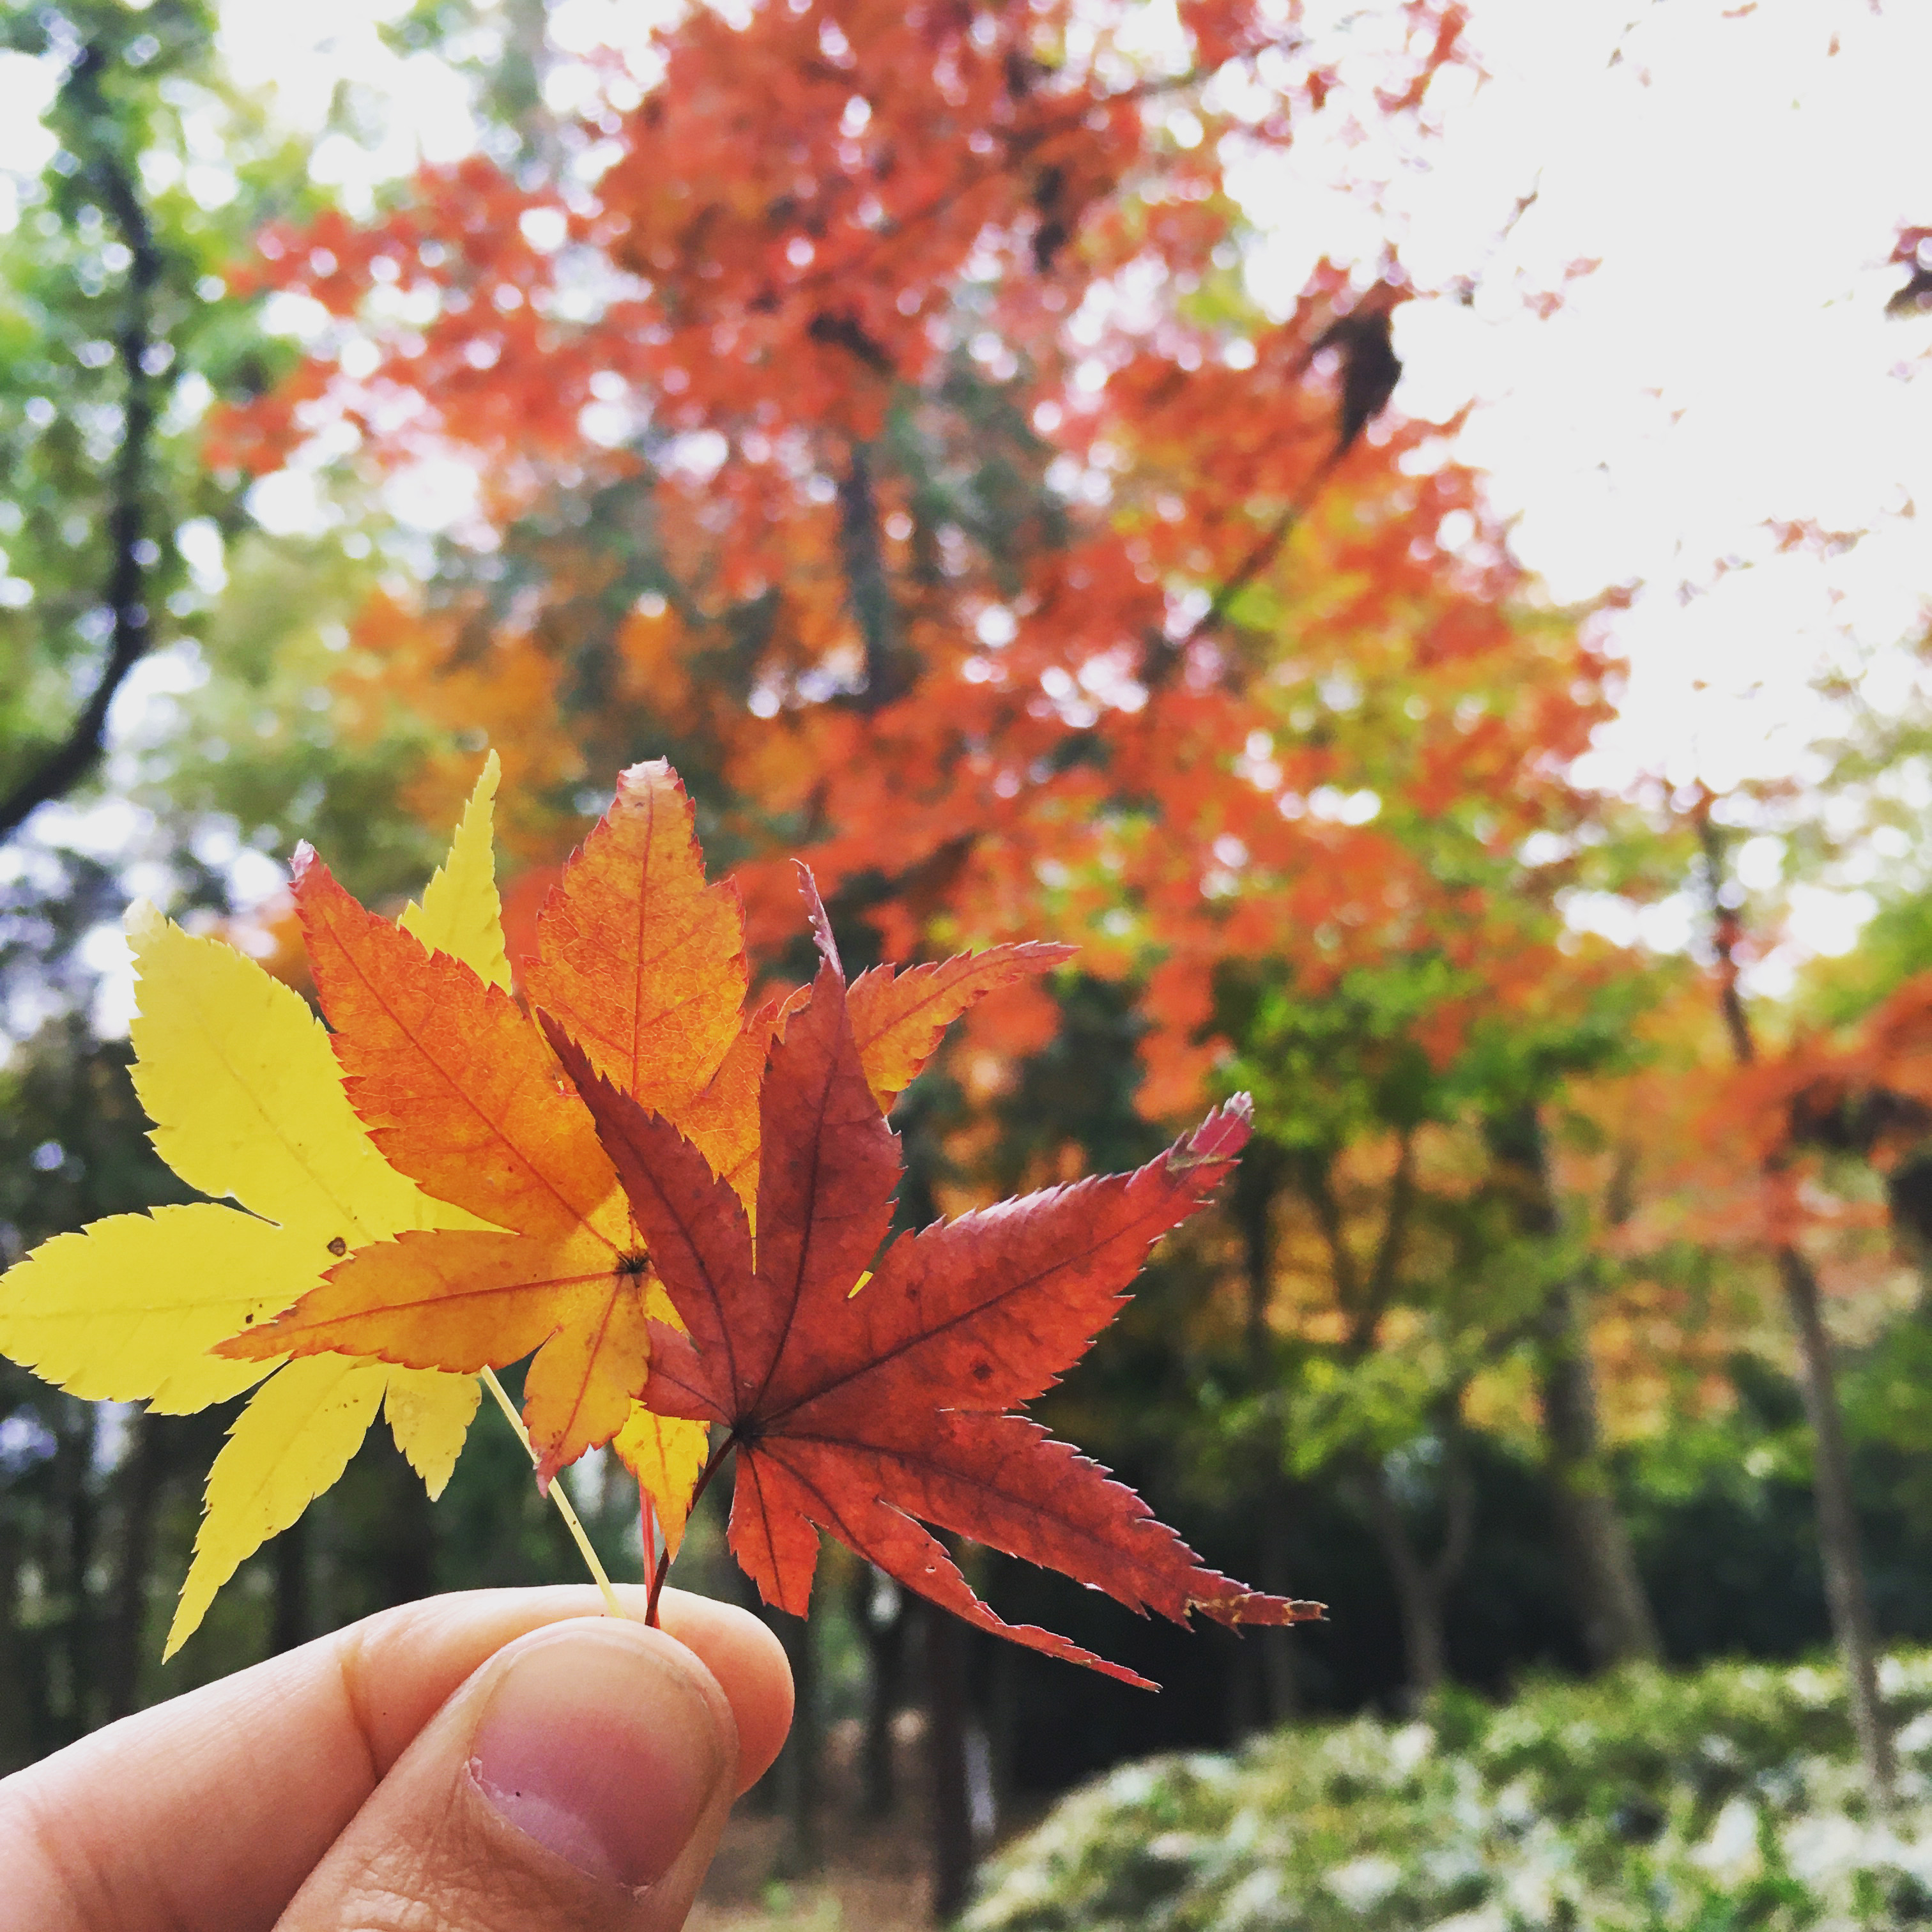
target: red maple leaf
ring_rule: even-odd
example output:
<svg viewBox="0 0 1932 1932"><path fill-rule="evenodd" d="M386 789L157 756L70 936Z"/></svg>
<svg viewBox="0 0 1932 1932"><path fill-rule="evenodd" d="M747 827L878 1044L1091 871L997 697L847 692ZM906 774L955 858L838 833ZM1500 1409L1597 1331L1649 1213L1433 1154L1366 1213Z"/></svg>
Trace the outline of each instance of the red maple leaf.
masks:
<svg viewBox="0 0 1932 1932"><path fill-rule="evenodd" d="M646 1402L657 1412L723 1426L707 1474L737 1450L730 1546L768 1603L805 1613L823 1528L904 1585L984 1628L1144 1687L1148 1681L1042 1629L1005 1624L975 1594L927 1522L1050 1568L1182 1623L1197 1609L1226 1623L1284 1624L1318 1616L1320 1606L1262 1595L1205 1567L1132 1490L1012 1408L1048 1389L1113 1318L1151 1242L1204 1205L1249 1137L1250 1108L1244 1096L1214 1112L1192 1134L1137 1172L1053 1189L898 1238L866 1277L889 1231L901 1158L862 1068L848 1008L846 982L820 912L823 966L766 1062L762 1087L756 1246L743 1202L676 1127L602 1079L556 1021L546 1020L552 1042L592 1113L687 1336L653 1323Z"/></svg>

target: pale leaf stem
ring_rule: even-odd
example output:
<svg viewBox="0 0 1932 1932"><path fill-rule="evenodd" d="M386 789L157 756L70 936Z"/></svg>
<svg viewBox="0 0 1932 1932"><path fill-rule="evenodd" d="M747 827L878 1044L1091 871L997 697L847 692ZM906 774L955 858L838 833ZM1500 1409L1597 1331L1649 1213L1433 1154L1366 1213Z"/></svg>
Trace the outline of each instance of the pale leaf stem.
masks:
<svg viewBox="0 0 1932 1932"><path fill-rule="evenodd" d="M560 1474L548 1484L548 1492L602 1594L609 1613L616 1617L628 1616L565 1490ZM514 1406L492 1370L484 1367L480 1377L523 1444L534 1466L540 1462L540 1457Z"/></svg>

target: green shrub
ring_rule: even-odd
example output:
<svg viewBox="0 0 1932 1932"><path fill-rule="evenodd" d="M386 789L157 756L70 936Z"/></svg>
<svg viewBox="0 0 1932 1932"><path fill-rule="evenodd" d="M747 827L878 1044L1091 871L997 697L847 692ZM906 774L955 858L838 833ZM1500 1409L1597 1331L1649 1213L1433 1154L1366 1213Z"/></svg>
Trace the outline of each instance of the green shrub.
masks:
<svg viewBox="0 0 1932 1932"><path fill-rule="evenodd" d="M1543 1683L1494 1712L1453 1696L1426 1721L1394 1725L1370 1720L1276 1732L1235 1756L1191 1754L1131 1765L1072 1796L988 1868L967 1932L1779 1932L1932 1923L1932 1652L1887 1659L1882 1681L1901 1758L1899 1805L1876 1818L1865 1802L1835 1670L1724 1665L1682 1676L1635 1667L1585 1684Z"/></svg>

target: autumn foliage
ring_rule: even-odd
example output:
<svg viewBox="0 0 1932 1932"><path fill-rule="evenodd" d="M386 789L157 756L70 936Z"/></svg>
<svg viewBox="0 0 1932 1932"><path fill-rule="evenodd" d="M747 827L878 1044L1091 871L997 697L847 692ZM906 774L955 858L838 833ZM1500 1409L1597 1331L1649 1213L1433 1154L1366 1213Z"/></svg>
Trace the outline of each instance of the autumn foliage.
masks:
<svg viewBox="0 0 1932 1932"><path fill-rule="evenodd" d="M1001 1142L997 1115L1064 1034L1076 984L1118 1002L1139 1113L1169 1132L1241 1090L1255 1094L1255 1142L1234 1192L1240 1250L1189 1318L1252 1401L1220 1411L1263 1492L1333 1468L1379 1498L1376 1534L1421 1629L1461 1562L1454 1454L1484 1433L1544 1459L1587 1641L1600 1660L1657 1652L1628 1541L1612 1520L1606 1436L1726 1401L1736 1348L1774 1348L1768 1286L1781 1243L1845 1238L1847 1282L1873 1280L1883 1214L1820 1182L1883 1092L1895 1123L1854 1150L1888 1162L1918 1130L1913 1084L1840 1039L1736 1070L1698 976L1592 934L1572 895L1662 896L1689 863L1673 827L1598 795L1579 774L1619 674L1592 613L1548 608L1450 440L1457 425L1399 412L1406 270L1391 249L1263 282L1272 244L1255 224L1304 141L1374 166L1430 128L1436 80L1463 62L1462 9L1425 0L1323 21L1267 0L1181 4L1158 32L1138 7L767 4L693 11L661 36L662 76L559 116L545 154L423 171L376 218L267 231L255 285L310 299L329 320L294 380L214 426L218 458L266 469L322 437L374 481L453 454L480 478L477 503L420 594L391 584L366 606L332 686L344 725L373 737L398 717L431 729L407 796L424 817L453 806L482 735L505 749L523 926L556 880L586 776L664 747L702 794L742 901L747 980L772 971L797 933L794 859L802 856L859 951L933 962L844 995L874 1098L893 1093L870 1044L881 1003L1000 977L956 1066L968 1100L945 1145L954 1207L1058 1174L1072 1147ZM703 1150L756 1224L761 1194L751 1070L784 1063L800 1012L786 993L712 1034L664 1092L640 1093L624 974L572 921L614 820L594 833L532 939L536 1003L580 1012L588 1067ZM564 1231L460 1236L502 1259L501 1298L570 1276L584 1318L544 1343L532 1425L550 1462L587 1436L547 1378L622 1300L620 1240L580 1265ZM1424 1562L1385 1484L1387 1456L1418 1440L1444 1445L1442 1563ZM765 1426L738 1391L691 1384L679 1417ZM1031 934L1079 940L1079 974L1041 984ZM605 1162L636 1184L620 1108L602 1104ZM1741 1264L1710 1292L1685 1253L1715 1246ZM323 1297L291 1319L324 1324L376 1318ZM1592 1606L1620 1592L1633 1613L1608 1634ZM601 1430L622 1406L615 1386L584 1396ZM697 1285L664 1276L662 1292L687 1323ZM329 898L320 874L298 893L311 925ZM444 1230L396 1244L458 1252Z"/></svg>
<svg viewBox="0 0 1932 1932"><path fill-rule="evenodd" d="M1052 1386L1114 1315L1151 1242L1206 1202L1248 1137L1246 1103L1230 1106L1139 1174L1052 1191L886 1242L900 1164L882 1108L930 1056L947 1021L1003 978L1055 963L1062 950L1043 946L847 984L823 910L806 884L824 963L812 987L745 1016L742 924L734 892L706 885L687 799L666 766L638 766L545 906L524 977L532 1012L510 992L487 830L493 763L435 895L398 923L365 910L308 854L296 868L308 955L358 1127L346 1135L335 1087L262 1052L217 1065L286 1148L282 1165L325 1195L345 1160L422 1208L415 1224L370 1227L341 1198L279 1269L238 1267L212 1294L198 1268L124 1276L127 1242L176 1254L206 1231L132 1216L50 1245L0 1287L0 1335L14 1353L70 1388L200 1406L287 1363L244 1416L228 1448L258 1492L280 1482L301 1506L340 1473L343 1415L358 1438L386 1388L400 1442L413 1440L411 1402L456 1404L456 1442L476 1406L475 1375L530 1357L524 1421L541 1484L591 1448L615 1441L666 1534L668 1563L694 1496L736 1451L730 1545L769 1602L803 1613L823 1528L910 1588L1034 1647L1145 1683L1048 1631L1007 1627L981 1603L921 1520L1053 1568L1182 1622L1197 1608L1228 1622L1292 1622L1316 1609L1249 1591L1209 1570L1105 1472L1011 1410ZM286 1010L286 989L217 946L177 965L180 993L206 1002L238 979L250 998ZM250 1416L319 1373L328 1378L308 1425L268 1445L249 1440ZM228 1570L280 1522L228 1521L214 1481L202 1543ZM268 1258L286 1232L214 1206L182 1211L218 1229L258 1229ZM218 1102L189 1102L175 1132L219 1138ZM221 1576L192 1580L172 1642L188 1634ZM286 1308L292 1279L317 1264L322 1279Z"/></svg>

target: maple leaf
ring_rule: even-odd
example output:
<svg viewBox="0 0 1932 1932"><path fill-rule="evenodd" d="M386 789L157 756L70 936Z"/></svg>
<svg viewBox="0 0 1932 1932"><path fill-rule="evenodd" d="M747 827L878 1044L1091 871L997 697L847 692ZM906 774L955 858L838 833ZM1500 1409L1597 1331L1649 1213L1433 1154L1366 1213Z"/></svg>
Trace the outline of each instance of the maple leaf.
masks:
<svg viewBox="0 0 1932 1932"><path fill-rule="evenodd" d="M133 1077L158 1151L181 1178L212 1200L110 1217L45 1243L0 1280L0 1350L72 1394L88 1398L144 1402L159 1413L189 1413L256 1388L211 1468L194 1557L165 1648L170 1657L198 1625L219 1588L263 1542L288 1527L340 1476L379 1410L433 1497L446 1484L479 1399L473 1378L342 1358L284 1364L278 1354L242 1363L211 1356L209 1346L272 1315L320 1281L340 1254L410 1229L478 1228L473 1216L432 1198L385 1162L345 1096L326 1034L300 996L229 945L187 933L140 902L126 921L138 980ZM493 756L477 785L444 866L404 919L412 950L441 945L508 979L496 920L489 820L498 770Z"/></svg>
<svg viewBox="0 0 1932 1932"><path fill-rule="evenodd" d="M856 1048L872 1090L882 1110L907 1088L928 1063L952 1022L986 994L1071 959L1077 949L1057 943L1031 942L998 946L901 970L885 964L862 974L847 990L848 1012Z"/></svg>
<svg viewBox="0 0 1932 1932"><path fill-rule="evenodd" d="M596 1068L653 1111L674 1117L712 1078L739 1034L747 984L742 913L735 886L706 884L689 800L668 764L659 760L634 765L621 775L615 802L571 860L538 918L536 954L524 974L532 1004L571 1015L576 1036Z"/></svg>
<svg viewBox="0 0 1932 1932"><path fill-rule="evenodd" d="M1148 1681L1040 1628L1006 1624L981 1602L925 1522L1063 1571L1128 1604L1184 1622L1196 1609L1227 1622L1287 1623L1318 1614L1316 1606L1259 1594L1204 1567L1130 1490L1012 1408L1050 1388L1114 1316L1150 1242L1204 1204L1249 1136L1247 1103L1234 1101L1142 1169L1009 1202L896 1240L858 1289L889 1229L901 1162L854 1040L845 981L821 912L814 908L825 958L805 1004L772 1047L762 1084L757 1238L739 1195L677 1128L602 1078L554 1017L545 1018L550 1040L592 1114L686 1334L656 1328L645 1399L656 1412L723 1427L737 1456L730 1545L768 1602L805 1613L822 1528L904 1585L986 1629L1139 1685Z"/></svg>
<svg viewBox="0 0 1932 1932"><path fill-rule="evenodd" d="M623 1426L649 1348L644 1315L645 1264L622 1196L582 1109L560 1090L542 1042L510 995L446 954L424 955L406 933L357 904L310 853L298 854L295 890L310 963L351 1099L387 1160L422 1186L492 1225L473 1232L410 1233L356 1250L280 1319L223 1342L218 1352L233 1360L331 1352L472 1372L536 1354L525 1378L526 1421L546 1476Z"/></svg>
<svg viewBox="0 0 1932 1932"><path fill-rule="evenodd" d="M295 890L312 968L352 1101L387 1159L431 1192L494 1225L478 1232L406 1234L354 1254L279 1319L220 1345L230 1359L334 1352L463 1372L503 1366L535 1352L524 1380L525 1419L544 1484L586 1449L614 1439L671 1534L701 1462L701 1434L683 1421L647 1422L636 1406L648 1361L648 1318L675 1324L590 1117L560 1086L541 1036L502 985L487 986L461 962L439 955L425 960L396 928L358 904L311 854L298 855ZM706 886L688 798L662 761L634 766L540 914L529 984L584 1026L599 1064L674 1115L701 1106L739 1036L745 976L742 920L731 889Z"/></svg>
<svg viewBox="0 0 1932 1932"><path fill-rule="evenodd" d="M644 762L621 774L616 802L568 862L538 919L536 956L526 964L525 981L532 1003L568 1013L593 1061L641 1102L682 1121L725 1160L754 1157L744 1128L754 1126L758 1040L745 1032L741 1013L747 987L742 911L735 887L706 885L691 802L668 764ZM652 1414L634 1399L611 1446L650 1499L671 1554L680 1547L690 1496L703 1467L707 1445L701 1426Z"/></svg>
<svg viewBox="0 0 1932 1932"><path fill-rule="evenodd" d="M590 1117L558 1082L541 1037L508 994L507 964L491 986L454 958L423 958L402 931L356 904L310 853L297 856L295 891L314 974L352 1101L388 1160L432 1193L490 1223L464 1232L416 1232L358 1249L279 1318L220 1342L218 1354L234 1361L336 1353L463 1372L503 1366L535 1352L524 1381L525 1420L543 1483L590 1447L609 1441L645 1490L674 1552L705 1456L704 1427L643 1407L650 1320L677 1323ZM734 889L706 884L689 801L668 766L658 760L623 773L615 800L545 902L524 977L532 999L568 1017L594 1066L638 1102L674 1122L752 1200L758 1169L760 1073L786 1014L778 1002L740 1017L746 979L742 916ZM1066 957L1067 948L1006 947L904 973L867 975L868 1074L880 1091L897 1090L925 1064L948 1021L987 991Z"/></svg>
<svg viewBox="0 0 1932 1932"><path fill-rule="evenodd" d="M1031 942L994 947L902 970L886 964L865 973L848 990L856 1048L869 1087L882 1110L887 1109L929 1062L950 1025L985 996L1031 975L1049 970L1075 956L1076 947L1052 943ZM759 1177L759 1094L766 1058L790 1016L806 998L803 988L767 1001L748 1017L709 1086L680 1114L670 1116L737 1193L748 1213L755 1216Z"/></svg>

